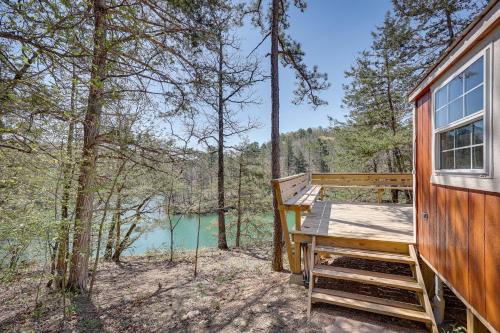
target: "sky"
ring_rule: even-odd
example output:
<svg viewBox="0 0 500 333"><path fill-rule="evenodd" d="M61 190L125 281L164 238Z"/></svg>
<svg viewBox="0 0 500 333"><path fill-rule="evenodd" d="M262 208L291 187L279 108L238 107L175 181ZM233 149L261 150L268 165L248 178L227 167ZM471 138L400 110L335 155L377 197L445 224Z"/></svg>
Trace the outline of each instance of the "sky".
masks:
<svg viewBox="0 0 500 333"><path fill-rule="evenodd" d="M329 103L315 110L307 104L297 106L291 103L295 84L295 78L292 70L280 67L279 77L280 85L280 132L284 133L310 127L329 127L328 116L342 120L347 111L341 108L343 92L342 85L347 82L344 76L345 70L349 69L358 53L370 46L371 42L371 33L377 26L382 24L385 15L391 8L391 0L309 0L307 10L303 13L297 10L290 10L290 17L291 27L288 32L296 41L300 42L305 53L305 63L309 66L317 65L320 72L326 72L331 86L328 90L323 92L320 96ZM270 141L271 125L271 94L270 81L266 81L254 87L254 94L260 98L261 103L257 105L252 105L241 112L238 117L243 121L250 117L259 121L261 127L246 134L249 140L261 143ZM261 40L260 32L250 25L245 25L240 32L241 43L244 54L249 53ZM262 55L268 54L271 45L267 42L262 45L258 51ZM269 57L265 57L262 62L264 72L269 73Z"/></svg>

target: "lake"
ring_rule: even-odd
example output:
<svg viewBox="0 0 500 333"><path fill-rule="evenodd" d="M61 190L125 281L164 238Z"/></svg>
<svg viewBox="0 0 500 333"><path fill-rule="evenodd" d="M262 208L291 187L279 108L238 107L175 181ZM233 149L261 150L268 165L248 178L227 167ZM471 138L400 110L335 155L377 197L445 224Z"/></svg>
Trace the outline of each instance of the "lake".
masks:
<svg viewBox="0 0 500 333"><path fill-rule="evenodd" d="M167 222L157 224L147 230L135 241L131 247L124 252L124 255L141 255L151 251L169 251L170 245L170 234ZM183 217L177 226L174 230L174 248L180 250L192 250L196 248L196 241L198 217L195 215L189 215ZM199 244L200 248L205 248L216 247L218 242L217 233L217 214L208 214L201 217L200 237ZM259 223L259 240L272 240L272 235L273 213L266 213L264 214L258 214L254 217ZM288 212L287 219L290 230L292 230L294 223L294 212ZM234 237L230 237L231 232L228 229L228 246L234 246ZM226 216L226 225L230 225L234 221L234 217ZM242 236L241 243L244 244L251 240Z"/></svg>

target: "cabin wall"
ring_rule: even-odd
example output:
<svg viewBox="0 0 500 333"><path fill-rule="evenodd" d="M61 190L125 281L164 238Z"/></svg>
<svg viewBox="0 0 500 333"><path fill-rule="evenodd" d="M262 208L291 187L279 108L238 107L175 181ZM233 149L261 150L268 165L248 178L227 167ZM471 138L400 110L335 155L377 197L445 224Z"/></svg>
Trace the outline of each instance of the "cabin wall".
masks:
<svg viewBox="0 0 500 333"><path fill-rule="evenodd" d="M415 166L417 246L420 254L463 300L500 332L500 193L488 192L433 184L431 180L432 176L432 157L431 94L429 90L417 99L415 113ZM424 218L424 213L428 213L428 218Z"/></svg>

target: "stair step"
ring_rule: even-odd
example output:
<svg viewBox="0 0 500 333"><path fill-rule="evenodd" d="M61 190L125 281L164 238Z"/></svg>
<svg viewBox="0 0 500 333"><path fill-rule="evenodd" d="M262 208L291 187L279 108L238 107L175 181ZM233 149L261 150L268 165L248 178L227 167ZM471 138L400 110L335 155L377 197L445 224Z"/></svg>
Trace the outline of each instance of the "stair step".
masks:
<svg viewBox="0 0 500 333"><path fill-rule="evenodd" d="M390 274L348 268L319 265L313 268L313 275L322 277L352 281L386 287L403 289L418 292L422 292L422 289L419 283L412 277Z"/></svg>
<svg viewBox="0 0 500 333"><path fill-rule="evenodd" d="M343 256L365 259L382 261L391 262L401 263L414 265L415 263L413 259L408 255L393 253L379 251L375 251L359 249L338 247L326 246L316 246L316 252L326 253Z"/></svg>
<svg viewBox="0 0 500 333"><path fill-rule="evenodd" d="M311 302L322 302L355 309L386 315L422 322L428 324L433 322L426 312L420 310L408 308L412 304L398 302L377 298L333 290L329 290L318 288L313 288L311 296Z"/></svg>
<svg viewBox="0 0 500 333"><path fill-rule="evenodd" d="M313 292L314 291L325 294L342 297L354 299L384 305L392 306L406 309L416 311L425 312L423 307L421 305L403 302L377 297L359 294L347 292L339 290L328 289L318 288L313 288Z"/></svg>

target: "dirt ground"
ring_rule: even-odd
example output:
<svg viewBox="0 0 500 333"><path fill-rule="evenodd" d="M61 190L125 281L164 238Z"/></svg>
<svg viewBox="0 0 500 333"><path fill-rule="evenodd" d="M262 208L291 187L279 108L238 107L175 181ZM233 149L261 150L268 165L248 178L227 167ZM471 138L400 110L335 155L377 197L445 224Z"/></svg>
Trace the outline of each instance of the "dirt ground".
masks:
<svg viewBox="0 0 500 333"><path fill-rule="evenodd" d="M33 272L24 274L13 282L0 284L0 332L225 332L398 332L426 332L425 326L404 320L326 305L314 305L310 323L306 317L307 293L305 287L289 284L289 272L277 273L270 270L269 245L229 251L204 250L199 258L198 277L194 277L194 259L191 253L177 254L173 263L168 262L167 257L161 255L124 258L123 264L104 263L99 266L95 291L91 301L81 296L73 296L65 302L70 313L63 321L61 295L44 287L40 287L39 306L35 308L36 287L39 280Z"/></svg>

